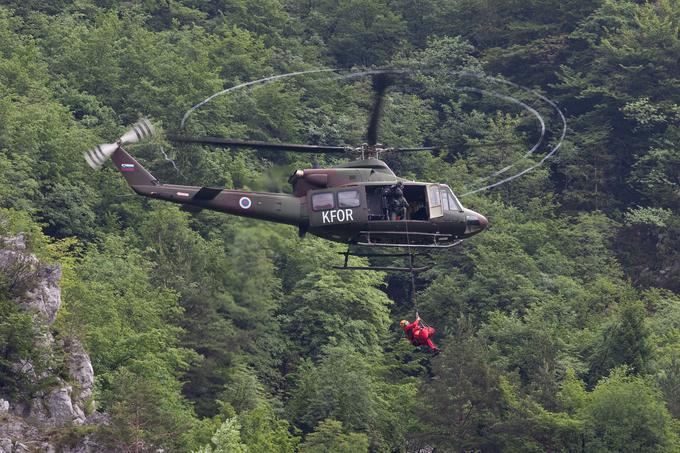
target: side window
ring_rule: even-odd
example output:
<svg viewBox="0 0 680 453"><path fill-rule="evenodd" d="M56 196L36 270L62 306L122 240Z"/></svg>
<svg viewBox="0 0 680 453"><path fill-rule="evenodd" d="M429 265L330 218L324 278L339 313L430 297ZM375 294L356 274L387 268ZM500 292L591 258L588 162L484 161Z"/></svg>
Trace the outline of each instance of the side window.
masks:
<svg viewBox="0 0 680 453"><path fill-rule="evenodd" d="M347 191L342 191L338 192L338 203L340 208L348 208L356 207L360 206L361 202L358 190L349 190Z"/></svg>
<svg viewBox="0 0 680 453"><path fill-rule="evenodd" d="M429 188L429 196L430 206L439 206L441 205L440 194L439 188L435 185L431 185Z"/></svg>
<svg viewBox="0 0 680 453"><path fill-rule="evenodd" d="M443 208L448 211L453 210L450 206L449 199L447 192L444 190L440 190L441 199Z"/></svg>
<svg viewBox="0 0 680 453"><path fill-rule="evenodd" d="M334 200L333 193L321 193L312 195L312 207L314 211L318 211L332 209L334 208Z"/></svg>

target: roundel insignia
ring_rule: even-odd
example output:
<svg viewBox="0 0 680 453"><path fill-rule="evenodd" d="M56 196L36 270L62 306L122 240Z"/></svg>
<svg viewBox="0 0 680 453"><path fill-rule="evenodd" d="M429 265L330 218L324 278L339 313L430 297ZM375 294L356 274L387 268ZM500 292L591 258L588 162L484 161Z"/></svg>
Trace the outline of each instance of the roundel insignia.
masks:
<svg viewBox="0 0 680 453"><path fill-rule="evenodd" d="M244 209L248 209L251 207L252 203L251 199L245 196L240 198L239 203L240 207Z"/></svg>

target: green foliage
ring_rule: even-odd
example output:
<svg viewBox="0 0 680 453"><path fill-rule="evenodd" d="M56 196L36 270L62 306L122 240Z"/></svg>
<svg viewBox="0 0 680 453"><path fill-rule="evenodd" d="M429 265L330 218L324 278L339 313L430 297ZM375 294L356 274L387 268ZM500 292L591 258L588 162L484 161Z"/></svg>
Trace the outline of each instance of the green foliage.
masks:
<svg viewBox="0 0 680 453"><path fill-rule="evenodd" d="M30 256L14 252L16 253L5 258L0 266L0 294L9 300L17 300L29 291L34 289L38 282L38 270L35 263Z"/></svg>
<svg viewBox="0 0 680 453"><path fill-rule="evenodd" d="M25 213L9 209L0 209L0 250L6 248L0 261L0 393L23 402L29 401L37 392L49 389L54 383L54 374L61 373L60 365L63 356L59 348L52 346L44 340L49 332L35 313L28 312L21 304L26 296L27 291L34 290L40 279L40 264L29 254L35 252L46 260L52 258L48 239L37 224ZM3 238L22 234L28 249L22 250L5 246Z"/></svg>
<svg viewBox="0 0 680 453"><path fill-rule="evenodd" d="M315 431L307 436L304 442L300 447L300 453L309 453L321 451L332 453L341 453L368 452L369 444L368 439L365 434L349 432L351 433L343 433L343 424L339 421L331 419L327 419L320 422Z"/></svg>
<svg viewBox="0 0 680 453"><path fill-rule="evenodd" d="M241 425L241 437L247 446L250 453L266 453L270 452L285 453L294 453L299 442L299 438L290 433L290 424L286 421L278 418L271 407L268 404L264 403L253 409L242 414L239 418Z"/></svg>
<svg viewBox="0 0 680 453"><path fill-rule="evenodd" d="M238 420L235 418L229 418L222 423L211 438L212 445L207 445L197 450L196 453L228 453L232 452L239 453L246 453L250 451L247 445L242 443L240 437L240 426Z"/></svg>
<svg viewBox="0 0 680 453"><path fill-rule="evenodd" d="M601 452L610 451L632 452L643 451L676 451L680 446L673 420L661 398L660 393L643 378L628 376L624 367L613 371L609 377L600 382L590 395L588 404L580 411L586 422L585 428L585 448L589 451Z"/></svg>
<svg viewBox="0 0 680 453"><path fill-rule="evenodd" d="M313 33L318 35L326 44L328 51L341 66L348 67L355 65L369 66L384 63L397 50L405 31L405 25L402 18L389 7L389 1L344 0L339 2L323 1L303 6L301 1L297 6L306 26Z"/></svg>
<svg viewBox="0 0 680 453"><path fill-rule="evenodd" d="M517 376L524 391L530 394L535 400L548 407L554 407L554 398L561 378L570 367L581 369L585 368L575 354L579 345L578 336L579 332L574 330L577 324L574 311L567 307L563 299L542 301L529 309L527 314L522 318L494 313L487 324L480 329L480 333L486 340L490 347L491 361Z"/></svg>
<svg viewBox="0 0 680 453"><path fill-rule="evenodd" d="M92 247L74 269L79 280L63 282L65 311L60 312L60 323L64 331L82 337L86 348L90 351L96 376L101 408L109 412L112 418L111 424L102 431L107 443L121 449L138 444L147 449L160 446L176 449L183 445L182 434L188 431L195 422L193 411L181 395L180 373L186 369L195 357L195 353L179 345L180 328L172 324L181 313L176 294L169 289L154 287L150 280L150 264L122 238L109 236L100 248Z"/></svg>
<svg viewBox="0 0 680 453"><path fill-rule="evenodd" d="M650 208L646 207L644 208L640 207L635 209L630 209L625 215L626 222L627 226L631 226L640 224L645 225L652 225L650 226L665 228L668 222L671 218L673 214L672 211L661 208Z"/></svg>
<svg viewBox="0 0 680 453"><path fill-rule="evenodd" d="M335 345L347 342L354 345L357 350L365 354L376 355L381 349L380 343L390 323L388 311L391 302L379 288L383 285L382 274L373 272L359 273L339 273L315 266L314 261L322 262L334 259L334 250L315 251L315 247L329 247L316 240L302 244L293 260L304 258L304 262L293 264L298 266L298 275L303 275L291 290L282 312L282 330L290 338L295 339L296 348L301 356L305 357L317 355L326 344ZM310 253L313 257L311 262L309 258Z"/></svg>
<svg viewBox="0 0 680 453"><path fill-rule="evenodd" d="M221 395L221 401L230 405L236 412L241 413L254 410L262 404L265 396L264 388L253 371L244 366L235 365L230 371L227 378L227 382Z"/></svg>
<svg viewBox="0 0 680 453"><path fill-rule="evenodd" d="M645 319L645 310L641 301L632 303L628 302L622 305L615 319L602 330L600 341L595 350L591 360L591 378L593 382L608 374L609 370L622 365L627 366L632 373L643 373L648 370L648 365L653 349L650 340L650 332Z"/></svg>
<svg viewBox="0 0 680 453"><path fill-rule="evenodd" d="M443 352L433 364L433 373L439 378L422 384L423 406L418 412L426 427L425 439L436 441L437 446L449 446L454 449L485 448L492 448L493 440L487 437L483 427L492 424L495 416L499 413L500 391L498 387L500 377L497 369L489 365L487 359L488 349L480 339L475 337L470 325L462 318L451 340L452 347L446 347Z"/></svg>
<svg viewBox="0 0 680 453"><path fill-rule="evenodd" d="M658 149L654 148L637 160L631 175L632 182L638 187L642 193L646 195L652 200L662 206L669 207L676 207L680 202L680 195L678 192L678 186L680 179L680 152L676 149Z"/></svg>
<svg viewBox="0 0 680 453"><path fill-rule="evenodd" d="M680 1L560 0L281 1L51 2L4 2L0 17L0 237L24 233L30 250L46 263L61 263L64 305L50 334L58 338L80 337L91 355L97 378L94 400L112 419L99 435L112 449L148 451L413 451L430 445L442 451L677 451L676 418L680 417L679 202L680 85L678 79ZM453 252L434 254L435 267L416 276L416 308L411 304L409 276L330 271L340 248L315 238L298 239L294 228L204 212L189 214L173 206L137 198L112 167L92 173L80 155L96 144L111 141L142 115L171 133L189 107L222 89L267 75L323 67L385 66L438 69L405 85L399 78L385 96L381 138L388 146L437 146L437 152L385 156L394 171L411 179L446 182L461 195L509 164L518 170L535 164L559 133L551 129L534 156L524 156L538 138L535 118L500 98L471 92L465 86L518 95L552 123L552 111L505 84L482 83L459 72L498 74L555 98L568 117L568 138L547 164L510 183L462 199L466 206L487 215L493 227ZM220 96L189 116L184 132L258 140L339 144L364 142L371 81L308 77ZM173 146L162 137L128 149L163 182L291 192L285 178L293 169L309 167L309 156ZM17 361L29 361L37 372L60 373L60 353L39 348L45 331L16 302L33 283L33 269L14 261L0 271L0 394L25 398L49 381L32 386L15 370ZM435 339L444 352L433 358L411 349L394 322L415 309L438 330ZM342 162L337 157L319 156L322 166Z"/></svg>
<svg viewBox="0 0 680 453"><path fill-rule="evenodd" d="M340 421L351 430L366 430L375 416L376 406L375 382L370 369L370 364L365 357L349 346L341 345L325 348L324 356L317 366L307 360L301 364L296 381L300 383L293 392L289 407L298 425L309 431L325 418L332 418Z"/></svg>
<svg viewBox="0 0 680 453"><path fill-rule="evenodd" d="M505 451L542 451L549 450L568 451L578 444L584 422L563 412L550 412L529 397L522 396L513 385L504 378L502 378L499 386L503 403L503 415L500 420L492 429Z"/></svg>
<svg viewBox="0 0 680 453"><path fill-rule="evenodd" d="M185 443L185 437L195 422L192 410L180 395L181 383L164 367L168 365L161 360L139 359L128 367L121 367L107 376L110 382L101 392L103 406L111 417L111 423L101 429L101 437L107 445L118 450L124 450L136 446L145 451L152 451L158 448L165 448L176 451L183 450Z"/></svg>
<svg viewBox="0 0 680 453"><path fill-rule="evenodd" d="M49 370L54 362L53 352L40 341L46 333L39 327L32 314L24 312L15 300L5 299L5 295L0 295L0 392L9 397L25 401L30 399L35 391L41 387L50 376L38 374L34 380L32 373L43 373Z"/></svg>
<svg viewBox="0 0 680 453"><path fill-rule="evenodd" d="M93 248L85 255L75 270L79 280L75 282L64 281L63 289L66 312L63 321L66 327L82 336L88 349L93 355L93 365L103 383L107 381L107 374L141 357L167 357L170 367L182 366L187 357L186 350L177 347L178 337L182 330L168 323L180 315L181 309L177 303L177 296L170 290L153 286L150 280L150 264L122 238L108 236L101 249Z"/></svg>

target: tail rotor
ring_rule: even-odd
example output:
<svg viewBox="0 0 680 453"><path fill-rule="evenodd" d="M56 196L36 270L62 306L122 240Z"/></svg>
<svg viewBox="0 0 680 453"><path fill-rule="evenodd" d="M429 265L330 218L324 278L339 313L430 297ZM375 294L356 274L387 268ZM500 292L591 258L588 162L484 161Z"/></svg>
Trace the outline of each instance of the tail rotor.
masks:
<svg viewBox="0 0 680 453"><path fill-rule="evenodd" d="M134 124L131 129L124 134L114 143L98 145L98 146L84 154L84 157L89 166L96 170L100 168L106 161L121 145L134 144L155 134L155 128L148 119L142 119Z"/></svg>

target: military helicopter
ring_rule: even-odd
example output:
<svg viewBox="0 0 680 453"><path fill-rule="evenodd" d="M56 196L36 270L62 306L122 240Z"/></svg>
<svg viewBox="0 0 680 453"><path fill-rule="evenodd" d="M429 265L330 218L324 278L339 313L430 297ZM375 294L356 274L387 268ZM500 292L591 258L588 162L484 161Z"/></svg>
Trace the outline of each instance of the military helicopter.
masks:
<svg viewBox="0 0 680 453"><path fill-rule="evenodd" d="M341 153L357 156L356 160L331 168L298 169L289 178L294 194L259 192L161 183L122 147L155 134L153 126L148 120L141 120L114 143L100 145L85 154L85 159L92 168L99 169L109 157L135 192L143 196L188 205L196 209L208 209L235 215L265 220L297 226L301 237L308 233L332 241L348 245L343 265L335 268L351 270L377 270L419 272L430 267L414 267L415 250L451 248L488 227L489 223L484 216L464 207L447 184L411 181L397 176L379 157L384 153L430 150L435 148L388 148L377 141L380 112L388 82L386 77L378 75L373 78L375 97L367 133L367 143L357 147L275 143L226 139L218 137L167 136L171 141L222 147L234 147L318 154L323 153ZM373 257L402 256L409 258L409 267L379 266L348 266L349 256ZM399 182L403 183L401 191L409 206L402 218L396 218L389 210L388 190ZM361 253L355 249L362 247L375 248L379 247L409 249L404 253Z"/></svg>

